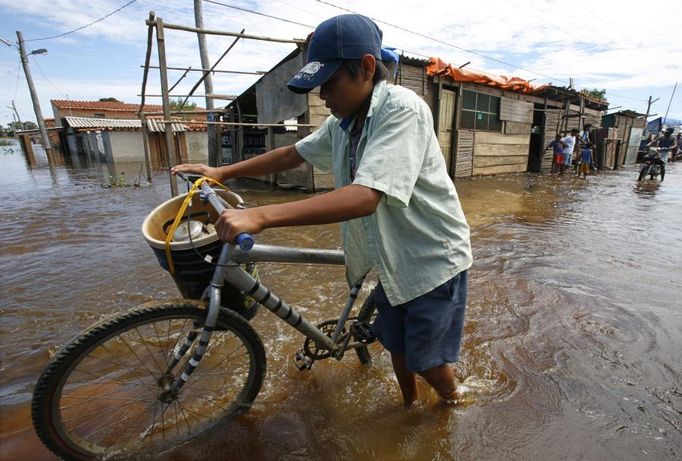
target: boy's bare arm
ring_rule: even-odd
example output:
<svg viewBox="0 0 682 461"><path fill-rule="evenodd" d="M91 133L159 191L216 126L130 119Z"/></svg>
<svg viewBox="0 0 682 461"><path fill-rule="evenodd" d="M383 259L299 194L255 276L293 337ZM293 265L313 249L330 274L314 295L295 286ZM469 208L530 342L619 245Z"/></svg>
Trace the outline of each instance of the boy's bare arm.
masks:
<svg viewBox="0 0 682 461"><path fill-rule="evenodd" d="M233 164L220 167L212 167L202 164L189 164L177 165L171 169L172 174L183 173L193 173L208 176L222 182L228 179L249 176L260 176L284 171L296 167L305 161L297 152L294 145L290 145L274 149L251 159Z"/></svg>
<svg viewBox="0 0 682 461"><path fill-rule="evenodd" d="M382 196L381 192L364 186L351 184L334 191L307 199L283 204L271 205L241 210L227 210L223 212L216 223L216 227L221 240L233 242L238 233L246 232L256 234L267 228L291 226L314 225L345 221L351 219L368 215L374 212Z"/></svg>

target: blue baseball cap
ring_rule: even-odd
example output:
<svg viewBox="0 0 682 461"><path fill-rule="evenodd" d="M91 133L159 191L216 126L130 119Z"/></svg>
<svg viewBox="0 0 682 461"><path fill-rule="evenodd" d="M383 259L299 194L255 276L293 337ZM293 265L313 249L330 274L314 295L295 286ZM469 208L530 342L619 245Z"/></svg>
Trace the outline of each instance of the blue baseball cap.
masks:
<svg viewBox="0 0 682 461"><path fill-rule="evenodd" d="M381 47L383 33L372 20L364 16L355 14L347 14L333 17L321 23L315 30L309 43L306 64L295 76L291 78L287 85L290 90L297 93L306 93L322 84L330 78L339 67L343 60L354 59L361 59L365 54L369 54L380 60L382 56Z"/></svg>

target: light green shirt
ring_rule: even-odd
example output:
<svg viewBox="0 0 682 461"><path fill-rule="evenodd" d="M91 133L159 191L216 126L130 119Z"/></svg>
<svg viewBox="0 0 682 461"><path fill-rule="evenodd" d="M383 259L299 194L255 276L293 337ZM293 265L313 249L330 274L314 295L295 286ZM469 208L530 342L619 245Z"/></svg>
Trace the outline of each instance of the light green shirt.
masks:
<svg viewBox="0 0 682 461"><path fill-rule="evenodd" d="M380 81L374 88L368 113L357 149L355 178L352 182L348 155L351 120L340 120L331 115L313 134L295 143L296 150L305 160L323 171L333 171L336 189L351 184L359 184L383 192L382 199L372 215L347 221L341 224L348 282L354 284L375 267L391 306L402 304L430 291L472 265L469 229L453 183L449 176L433 127L432 114L427 104L411 90Z"/></svg>

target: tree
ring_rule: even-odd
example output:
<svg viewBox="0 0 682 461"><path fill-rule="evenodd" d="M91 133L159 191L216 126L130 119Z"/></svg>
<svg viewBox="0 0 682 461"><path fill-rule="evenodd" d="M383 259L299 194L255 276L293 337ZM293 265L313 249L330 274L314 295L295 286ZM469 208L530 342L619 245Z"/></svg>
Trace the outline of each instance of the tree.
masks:
<svg viewBox="0 0 682 461"><path fill-rule="evenodd" d="M23 122L23 127L18 121L14 121L7 124L7 132L8 136L15 136L15 131L20 130L18 131L25 130L37 130L38 126L34 122L28 121Z"/></svg>
<svg viewBox="0 0 682 461"><path fill-rule="evenodd" d="M197 103L189 101L181 108L182 102L185 100L182 98L178 98L175 100L170 100L170 107L171 111L191 111L197 109ZM189 120L194 118L193 114L179 114L173 116L179 116L184 119Z"/></svg>
<svg viewBox="0 0 682 461"><path fill-rule="evenodd" d="M580 93L588 97L599 101L608 102L606 96L606 89L596 89L598 88L588 89L585 88L580 91Z"/></svg>
<svg viewBox="0 0 682 461"><path fill-rule="evenodd" d="M116 102L120 103L122 102L113 97L108 97L104 98L101 98L97 101L102 102Z"/></svg>

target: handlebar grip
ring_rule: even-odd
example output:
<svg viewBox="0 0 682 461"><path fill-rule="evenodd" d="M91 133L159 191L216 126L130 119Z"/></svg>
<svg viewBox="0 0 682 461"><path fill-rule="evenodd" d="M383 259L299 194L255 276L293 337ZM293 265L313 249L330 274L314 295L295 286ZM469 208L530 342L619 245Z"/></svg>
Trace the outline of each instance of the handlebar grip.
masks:
<svg viewBox="0 0 682 461"><path fill-rule="evenodd" d="M252 249L255 243L253 238L250 234L246 233L240 233L236 238L236 243L242 251L248 251Z"/></svg>

